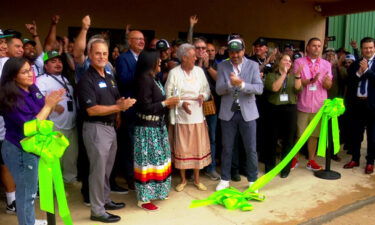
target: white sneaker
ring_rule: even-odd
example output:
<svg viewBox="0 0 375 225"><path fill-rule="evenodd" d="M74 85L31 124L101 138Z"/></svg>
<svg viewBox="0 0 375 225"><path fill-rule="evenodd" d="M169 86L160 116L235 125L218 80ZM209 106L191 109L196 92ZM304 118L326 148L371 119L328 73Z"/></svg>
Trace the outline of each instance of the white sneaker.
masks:
<svg viewBox="0 0 375 225"><path fill-rule="evenodd" d="M220 191L221 190L229 187L229 181L221 180L220 181L216 188L216 191Z"/></svg>
<svg viewBox="0 0 375 225"><path fill-rule="evenodd" d="M254 183L256 182L249 182L249 189ZM254 190L255 193L259 193L259 191L258 190Z"/></svg>
<svg viewBox="0 0 375 225"><path fill-rule="evenodd" d="M36 218L34 225L47 225L47 220L37 220Z"/></svg>

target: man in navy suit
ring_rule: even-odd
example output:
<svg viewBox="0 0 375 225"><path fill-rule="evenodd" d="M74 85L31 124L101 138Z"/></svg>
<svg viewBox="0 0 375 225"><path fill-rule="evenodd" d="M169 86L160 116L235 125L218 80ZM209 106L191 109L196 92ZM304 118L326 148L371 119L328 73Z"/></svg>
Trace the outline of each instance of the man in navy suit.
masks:
<svg viewBox="0 0 375 225"><path fill-rule="evenodd" d="M229 181L231 178L231 171L232 153L236 135L238 131L242 138L246 154L246 173L249 183L249 187L256 180L258 171L257 167L258 163L256 148L256 120L259 116L255 100L255 94L261 94L263 91L263 84L261 78L258 64L244 57L245 47L242 39L233 39L228 42L228 49L230 59L222 62L218 65L218 79L216 85L216 93L221 96L221 103L219 117L222 129L225 133L222 137L222 155L221 182L217 185L216 190L220 190L229 187Z"/></svg>
<svg viewBox="0 0 375 225"><path fill-rule="evenodd" d="M375 64L374 60L375 52L375 40L369 36L361 40L361 46L362 58L354 62L348 69L348 89L346 97L346 104L352 127L352 133L350 143L350 148L352 152L352 160L343 166L347 169L359 166L361 142L363 141L364 130L366 129L367 133L367 151L365 173L368 174L372 174L374 169L375 149Z"/></svg>
<svg viewBox="0 0 375 225"><path fill-rule="evenodd" d="M129 50L118 57L116 63L116 77L119 89L120 95L126 98L135 98L135 79L134 77L137 60L145 45L145 41L142 32L133 29L128 35ZM129 189L134 190L134 179L133 152L134 138L133 140L135 118L136 118L134 109L122 113L122 123L118 133L119 147L119 154L116 158L115 168L114 171L119 169L119 164L123 164L125 168L125 177L127 181ZM111 174L111 183L115 184L114 180L115 174Z"/></svg>

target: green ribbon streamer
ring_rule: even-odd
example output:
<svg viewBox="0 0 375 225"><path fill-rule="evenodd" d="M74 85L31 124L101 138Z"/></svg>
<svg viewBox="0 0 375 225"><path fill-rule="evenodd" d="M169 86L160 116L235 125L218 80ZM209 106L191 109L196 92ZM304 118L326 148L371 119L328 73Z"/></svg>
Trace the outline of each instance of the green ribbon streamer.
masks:
<svg viewBox="0 0 375 225"><path fill-rule="evenodd" d="M69 140L60 132L54 132L53 129L54 124L52 121L44 120L33 120L25 123L24 126L24 133L26 137L20 142L24 151L40 156L38 173L39 181L40 206L42 210L54 214L54 201L53 192L55 191L57 199L60 217L61 217L65 225L73 225L73 223L68 206L66 198L62 174L60 164L60 160L65 150L69 145Z"/></svg>
<svg viewBox="0 0 375 225"><path fill-rule="evenodd" d="M276 167L256 180L253 185L243 192L243 193L232 187L215 192L209 197L203 200L193 200L190 206L191 208L214 204L218 204L222 205L228 209L240 209L246 211L253 210L252 205L247 201L254 200L263 201L266 197L255 192L255 191L261 189L286 167L293 158L300 150L314 131L320 120L321 120L321 128L317 155L325 157L325 151L327 146L328 128L328 123L331 118L332 124L332 135L334 151L334 155L338 153L340 148L338 117L345 112L345 107L342 98L336 98L332 100L326 99L322 107L314 117L305 130L297 142L286 156L280 162Z"/></svg>

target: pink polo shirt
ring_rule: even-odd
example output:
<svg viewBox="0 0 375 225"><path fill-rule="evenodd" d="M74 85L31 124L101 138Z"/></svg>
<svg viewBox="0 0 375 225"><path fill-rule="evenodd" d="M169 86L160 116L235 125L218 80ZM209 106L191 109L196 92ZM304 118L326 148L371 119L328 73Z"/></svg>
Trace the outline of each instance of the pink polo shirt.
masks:
<svg viewBox="0 0 375 225"><path fill-rule="evenodd" d="M303 57L298 59L294 63L294 72L296 72L300 66L300 65L304 65L303 69L301 73L301 79L309 79L314 78L317 73L320 73L319 79L314 83L310 84L303 88L303 90L298 94L297 108L299 111L309 113L316 113L320 109L323 104L324 100L327 99L327 90L323 86L323 81L328 71L328 75L332 80L331 64L327 61L321 58L317 58L314 63L309 57Z"/></svg>

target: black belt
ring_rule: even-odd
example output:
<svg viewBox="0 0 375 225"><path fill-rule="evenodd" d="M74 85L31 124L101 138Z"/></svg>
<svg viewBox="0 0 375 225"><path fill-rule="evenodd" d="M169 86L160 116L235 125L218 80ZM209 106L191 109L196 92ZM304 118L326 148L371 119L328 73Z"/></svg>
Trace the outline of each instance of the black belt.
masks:
<svg viewBox="0 0 375 225"><path fill-rule="evenodd" d="M362 100L367 100L367 97L361 97L357 96L357 99L361 100L364 101Z"/></svg>
<svg viewBox="0 0 375 225"><path fill-rule="evenodd" d="M85 121L89 123L101 124L102 125L114 127L115 126L115 122L111 122L99 121Z"/></svg>

